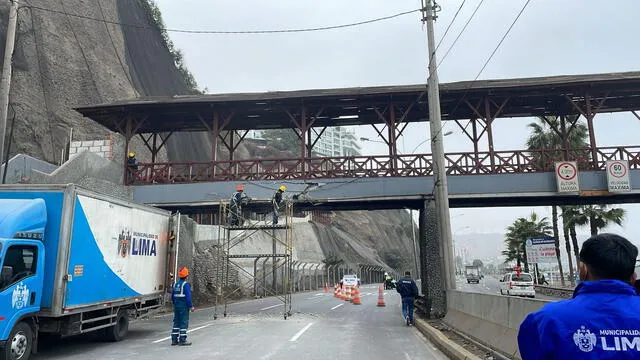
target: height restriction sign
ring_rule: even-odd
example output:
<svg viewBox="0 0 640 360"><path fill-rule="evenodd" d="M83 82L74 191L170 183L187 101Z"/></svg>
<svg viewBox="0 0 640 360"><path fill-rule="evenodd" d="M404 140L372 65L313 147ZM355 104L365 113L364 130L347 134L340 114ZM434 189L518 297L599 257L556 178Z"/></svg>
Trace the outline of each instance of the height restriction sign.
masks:
<svg viewBox="0 0 640 360"><path fill-rule="evenodd" d="M606 161L607 176L608 188L609 192L625 192L631 190L630 179L629 181L628 160L612 160L610 161Z"/></svg>
<svg viewBox="0 0 640 360"><path fill-rule="evenodd" d="M577 162L573 161L565 161L561 162L555 162L555 171L556 175L558 192L579 192L578 171Z"/></svg>

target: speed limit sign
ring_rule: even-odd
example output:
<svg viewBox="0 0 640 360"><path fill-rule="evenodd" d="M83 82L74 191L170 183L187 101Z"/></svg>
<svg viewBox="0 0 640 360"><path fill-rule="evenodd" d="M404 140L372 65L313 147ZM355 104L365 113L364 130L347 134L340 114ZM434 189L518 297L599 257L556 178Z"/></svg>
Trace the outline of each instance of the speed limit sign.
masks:
<svg viewBox="0 0 640 360"><path fill-rule="evenodd" d="M629 181L628 160L612 160L610 161L606 161L607 176L608 188L609 192L625 192L631 190L630 179Z"/></svg>

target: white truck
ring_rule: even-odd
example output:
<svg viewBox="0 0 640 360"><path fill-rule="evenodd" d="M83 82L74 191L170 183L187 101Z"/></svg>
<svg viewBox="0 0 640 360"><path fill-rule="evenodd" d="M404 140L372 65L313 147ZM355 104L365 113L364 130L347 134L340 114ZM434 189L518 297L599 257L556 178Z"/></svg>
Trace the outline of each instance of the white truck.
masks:
<svg viewBox="0 0 640 360"><path fill-rule="evenodd" d="M0 264L0 360L27 360L37 351L38 333L52 333L62 337L102 330L105 339L118 342L127 335L130 318L136 318L163 305L168 279L170 212L99 194L70 185L1 185L0 190Z"/></svg>
<svg viewBox="0 0 640 360"><path fill-rule="evenodd" d="M467 283L479 283L481 278L480 269L476 266L466 266L465 271Z"/></svg>

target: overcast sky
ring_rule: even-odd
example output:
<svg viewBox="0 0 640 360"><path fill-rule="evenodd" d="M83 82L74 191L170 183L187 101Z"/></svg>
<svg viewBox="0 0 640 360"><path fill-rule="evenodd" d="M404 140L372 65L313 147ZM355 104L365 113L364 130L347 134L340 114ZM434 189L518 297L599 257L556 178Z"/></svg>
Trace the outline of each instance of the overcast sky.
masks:
<svg viewBox="0 0 640 360"><path fill-rule="evenodd" d="M352 28L308 33L252 35L199 35L171 33L171 38L184 53L187 64L201 86L214 93L411 84L426 82L427 70L426 36L418 12L393 19ZM636 39L640 0L622 0L595 2L580 0L532 0L512 31L481 75L480 79L633 71L637 70L640 48ZM361 21L419 8L420 0L328 0L318 1L282 0L259 1L197 0L157 0L168 28L220 30L262 30L327 26ZM484 2L462 36L439 68L440 82L448 82L474 79L500 39L524 4L526 0L490 0ZM452 209L452 229L454 233L471 232L501 233L517 216L526 216L533 210L543 215L550 215L548 208L501 208L490 211L479 209ZM640 122L630 114L600 114L595 119L598 146L633 145L639 144ZM498 119L494 124L494 141L496 150L523 149L528 132L526 125L533 119ZM410 125L400 143L400 152L430 152L429 144L422 142L429 137L428 123ZM442 44L437 57L442 57L481 0L467 0ZM444 129L455 133L445 138L445 151L472 151L472 144L452 121ZM439 41L462 1L458 0L441 0L442 10L436 23L436 41ZM628 226L610 229L639 240L640 230L635 224L640 217L640 206L628 205ZM363 145L364 154L385 154L387 145L366 141ZM370 127L357 128L358 136L376 139L376 132Z"/></svg>

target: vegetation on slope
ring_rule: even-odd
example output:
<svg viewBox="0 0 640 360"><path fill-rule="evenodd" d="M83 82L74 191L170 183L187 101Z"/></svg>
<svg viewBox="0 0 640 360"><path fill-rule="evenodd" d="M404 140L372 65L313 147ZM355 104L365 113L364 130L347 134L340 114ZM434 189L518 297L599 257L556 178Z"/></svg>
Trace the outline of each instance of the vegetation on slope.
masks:
<svg viewBox="0 0 640 360"><path fill-rule="evenodd" d="M200 90L194 76L187 68L185 62L183 53L177 48L170 38L162 17L161 11L154 0L144 0L143 3L147 8L147 10L152 17L160 32L164 42L168 50L174 59L175 65L178 70L183 77L186 83L193 91L195 93L201 94L206 92L206 87L204 90Z"/></svg>

